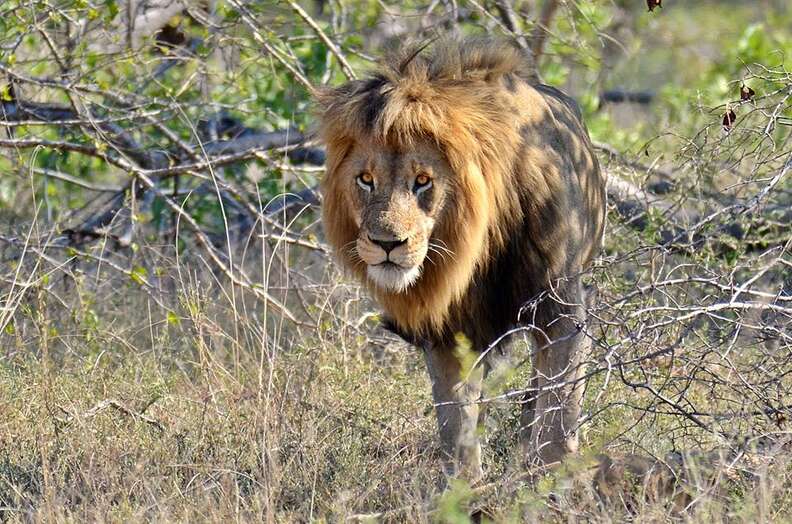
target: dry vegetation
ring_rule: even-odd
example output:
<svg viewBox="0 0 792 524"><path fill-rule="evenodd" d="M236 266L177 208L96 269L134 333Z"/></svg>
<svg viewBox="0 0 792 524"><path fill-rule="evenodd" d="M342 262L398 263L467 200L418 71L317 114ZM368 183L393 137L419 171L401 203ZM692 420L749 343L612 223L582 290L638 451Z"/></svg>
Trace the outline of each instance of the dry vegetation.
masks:
<svg viewBox="0 0 792 524"><path fill-rule="evenodd" d="M231 0L155 8L165 22L125 33L129 4L69 1L0 6L0 96L0 519L12 521L465 521L474 513L505 522L592 520L789 521L792 502L792 394L792 78L777 49L792 49L780 2L742 2L767 9L764 37L746 29L759 13L736 5L739 52L719 51L724 67L699 65L708 85L695 84L690 70L678 73L689 88L663 86L657 108L599 109L582 86L613 87L612 77L668 67L664 47L700 37L701 56L715 53L701 33L681 37L673 28L728 12L712 2L686 13L669 0L648 23L624 1L589 9L564 1L555 13L532 2L412 3L402 6L330 2L301 11L295 2L276 6ZM587 280L596 292L585 331L592 339L580 454L549 475L528 477L517 465L519 403L526 393L527 351L517 332L511 348L513 366L488 380L484 434L487 481L476 487L442 479L429 387L420 353L380 328L375 308L359 288L337 273L323 243L312 188L321 172L321 151L287 125L310 125L304 83L335 83L368 67L367 56L400 31L450 31L456 28L520 35L526 48L546 50L542 73L580 98L610 182L611 207L605 249ZM113 5L119 18L96 20L89 10ZM184 37L164 46L166 21ZM740 101L741 81L755 88L755 95ZM732 109L738 118L725 131L722 118ZM624 48L612 50L603 34L618 38ZM553 23L549 34L537 29L536 19ZM366 26L364 43L348 32ZM129 37L111 48L113 32ZM273 198L283 192L298 193L300 198Z"/></svg>

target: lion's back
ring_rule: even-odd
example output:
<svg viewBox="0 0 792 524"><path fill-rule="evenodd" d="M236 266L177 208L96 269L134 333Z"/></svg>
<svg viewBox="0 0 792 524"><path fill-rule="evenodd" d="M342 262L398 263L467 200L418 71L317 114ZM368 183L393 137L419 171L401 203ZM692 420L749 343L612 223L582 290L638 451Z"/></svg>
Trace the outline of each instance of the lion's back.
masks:
<svg viewBox="0 0 792 524"><path fill-rule="evenodd" d="M510 114L510 124L517 132L503 134L514 137L512 164L508 190L515 198L510 216L501 221L503 245L476 281L459 313L460 327L465 325L474 339L485 344L514 325L520 310L542 293L552 291L574 300L575 289L563 290L558 287L577 281L575 276L587 268L601 245L605 216L605 183L578 106L572 98L553 87L533 84L519 77L503 78L501 110ZM552 316L553 307L546 307L543 314ZM534 319L541 323L548 320Z"/></svg>
<svg viewBox="0 0 792 524"><path fill-rule="evenodd" d="M514 191L520 194L524 226L521 232L531 236L532 243L543 253L550 268L551 278L560 276L564 272L579 270L590 262L600 244L605 218L605 183L579 107L575 100L555 87L520 80L516 89L505 83L508 100L504 109L513 108L514 124L519 130L519 143L515 148L514 164L512 168Z"/></svg>

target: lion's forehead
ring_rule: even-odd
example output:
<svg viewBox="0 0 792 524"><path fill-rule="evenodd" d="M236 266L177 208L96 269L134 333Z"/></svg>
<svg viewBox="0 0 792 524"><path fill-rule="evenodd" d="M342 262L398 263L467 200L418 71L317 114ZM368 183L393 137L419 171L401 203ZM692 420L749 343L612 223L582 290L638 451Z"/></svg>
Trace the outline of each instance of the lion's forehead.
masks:
<svg viewBox="0 0 792 524"><path fill-rule="evenodd" d="M434 145L424 140L418 140L412 145L399 147L392 145L385 145L365 141L356 143L351 155L352 160L351 164L358 170L376 172L391 180L408 176L416 172L432 171L446 165L443 153Z"/></svg>

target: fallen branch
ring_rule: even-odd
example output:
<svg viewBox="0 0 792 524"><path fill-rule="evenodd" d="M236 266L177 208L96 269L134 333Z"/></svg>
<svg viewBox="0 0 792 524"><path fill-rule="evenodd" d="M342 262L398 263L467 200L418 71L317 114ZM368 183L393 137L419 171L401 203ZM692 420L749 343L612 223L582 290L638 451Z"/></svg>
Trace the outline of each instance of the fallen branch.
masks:
<svg viewBox="0 0 792 524"><path fill-rule="evenodd" d="M655 97L655 93L648 91L630 91L615 89L605 91L600 94L600 105L604 105L606 103L612 103L616 104L621 103L633 103L647 105L651 103Z"/></svg>
<svg viewBox="0 0 792 524"><path fill-rule="evenodd" d="M0 122L17 123L41 122L57 126L75 126L94 128L102 133L101 137L142 168L161 174L177 173L209 166L214 161L217 165L251 159L258 151L283 148L288 157L296 163L306 163L318 165L324 162L324 152L317 148L303 148L299 146L305 141L304 135L294 129L267 132L246 127L227 115L222 115L215 120L205 120L201 127L205 129L211 125L215 125L219 134L231 136L227 139L212 141L208 140L199 147L193 147L190 151L193 158L198 157L202 159L186 165L172 161L187 160L185 152L180 150L166 151L137 142L123 127L101 115L92 114L90 119L83 119L68 107L55 104L14 101L3 102L0 108ZM15 148L29 148L40 146L76 152L97 157L121 168L128 170L129 166L93 146L66 141L57 141L27 138L23 139L0 139L0 147Z"/></svg>
<svg viewBox="0 0 792 524"><path fill-rule="evenodd" d="M10 102L3 102L0 112L0 119L9 122L30 121L38 121L51 123L55 125L65 125L61 122L74 122L81 127L93 131L109 144L128 157L137 164L147 169L157 169L169 165L169 156L155 148L146 147L138 142L134 137L121 126L94 113L89 113L88 118L83 118L70 108L53 104L23 102L16 100ZM59 147L53 141L47 146L61 149L65 148L98 156L95 151L89 152L92 148L75 144L62 143ZM0 147L15 146L4 141Z"/></svg>

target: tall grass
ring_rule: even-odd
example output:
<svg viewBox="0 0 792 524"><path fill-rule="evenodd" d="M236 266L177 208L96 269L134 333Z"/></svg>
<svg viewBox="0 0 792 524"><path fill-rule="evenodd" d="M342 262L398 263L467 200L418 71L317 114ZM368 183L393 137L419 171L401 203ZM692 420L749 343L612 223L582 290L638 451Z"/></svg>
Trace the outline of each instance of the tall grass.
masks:
<svg viewBox="0 0 792 524"><path fill-rule="evenodd" d="M447 484L441 473L431 401L420 352L378 329L375 311L357 287L346 282L321 254L286 254L270 266L261 263L274 253L238 253L250 270L262 269L271 294L292 290L283 300L312 322L294 326L241 288L236 289L199 257L156 244L123 253L98 245L82 251L49 255L30 238L5 243L4 257L14 269L3 285L4 323L0 361L0 503L3 518L13 521L237 521L298 522L315 520L464 521L477 510L497 521L593 519L608 521L635 514L661 520L674 514L673 497L645 497L646 479L628 474L615 499L605 506L592 483L605 445L621 455L616 439L631 411L611 411L583 428L583 454L545 478L527 478L516 464L518 403L506 402L491 406L484 433L488 477L483 485ZM764 459L746 475L723 466L723 474L703 473L697 485L689 473L676 486L695 506L694 519L773 520L789 498L787 461L779 454L774 461ZM525 369L492 382L490 391L520 385ZM660 454L668 446L662 434L639 440ZM624 385L612 385L608 397L630 396ZM637 423L650 432L652 421Z"/></svg>

